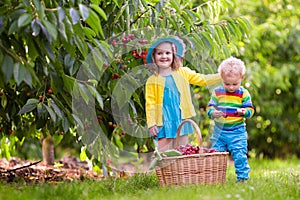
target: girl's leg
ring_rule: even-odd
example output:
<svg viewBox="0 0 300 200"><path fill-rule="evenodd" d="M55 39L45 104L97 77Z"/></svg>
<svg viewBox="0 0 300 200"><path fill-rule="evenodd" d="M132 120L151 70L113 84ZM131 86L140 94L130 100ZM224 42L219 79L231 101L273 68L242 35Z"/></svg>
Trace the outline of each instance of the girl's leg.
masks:
<svg viewBox="0 0 300 200"><path fill-rule="evenodd" d="M158 148L160 152L163 152L167 150L173 149L173 140L175 139L169 138L162 138L158 140Z"/></svg>
<svg viewBox="0 0 300 200"><path fill-rule="evenodd" d="M181 136L180 136L174 139L174 148L176 148L181 145L182 145L186 146L184 145L188 144L188 135L183 135Z"/></svg>

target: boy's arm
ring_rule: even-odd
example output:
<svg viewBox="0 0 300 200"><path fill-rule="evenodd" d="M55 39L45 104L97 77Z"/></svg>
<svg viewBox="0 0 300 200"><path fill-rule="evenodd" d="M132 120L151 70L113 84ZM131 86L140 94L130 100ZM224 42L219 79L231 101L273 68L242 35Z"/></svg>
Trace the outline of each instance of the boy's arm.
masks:
<svg viewBox="0 0 300 200"><path fill-rule="evenodd" d="M251 97L250 93L245 89L244 93L243 91L242 104L242 108L246 110L245 111L244 117L247 118L251 118L254 114L254 108L252 104Z"/></svg>

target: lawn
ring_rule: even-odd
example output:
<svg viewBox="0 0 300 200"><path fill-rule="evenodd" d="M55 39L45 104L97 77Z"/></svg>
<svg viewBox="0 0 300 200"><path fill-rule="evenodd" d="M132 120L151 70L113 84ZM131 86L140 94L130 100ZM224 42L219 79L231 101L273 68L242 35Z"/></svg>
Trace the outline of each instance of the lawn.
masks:
<svg viewBox="0 0 300 200"><path fill-rule="evenodd" d="M286 200L300 200L300 161L296 159L288 160L258 160L250 159L251 170L250 179L247 183L235 183L234 166L228 165L226 183L222 185L193 185L177 187L160 187L155 173L145 175L141 174L126 178L111 178L100 181L95 181L89 180L60 183L36 184L14 183L0 183L0 199L22 200L31 199L99 199L103 200L140 199L151 200L166 199L170 200L183 199L234 199L275 200L279 199Z"/></svg>

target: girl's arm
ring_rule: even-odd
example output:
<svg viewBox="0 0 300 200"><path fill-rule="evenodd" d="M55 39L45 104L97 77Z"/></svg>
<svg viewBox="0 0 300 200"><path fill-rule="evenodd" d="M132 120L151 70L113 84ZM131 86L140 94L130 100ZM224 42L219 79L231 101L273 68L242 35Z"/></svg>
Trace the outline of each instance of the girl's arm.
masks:
<svg viewBox="0 0 300 200"><path fill-rule="evenodd" d="M146 117L148 127L151 127L155 125L155 111L156 113L155 107L156 103L155 98L155 92L154 90L155 88L153 84L150 84L146 83L145 92L145 99Z"/></svg>
<svg viewBox="0 0 300 200"><path fill-rule="evenodd" d="M182 67L182 70L185 77L187 77L188 80L190 84L198 85L201 86L205 86L218 85L222 83L222 80L220 74L206 74L208 75L197 73L196 71L189 69L191 68L186 67Z"/></svg>

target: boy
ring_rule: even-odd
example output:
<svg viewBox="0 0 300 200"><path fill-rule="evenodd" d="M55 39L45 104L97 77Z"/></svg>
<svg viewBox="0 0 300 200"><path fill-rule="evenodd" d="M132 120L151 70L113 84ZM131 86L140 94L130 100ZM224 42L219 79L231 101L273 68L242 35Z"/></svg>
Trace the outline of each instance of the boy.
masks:
<svg viewBox="0 0 300 200"><path fill-rule="evenodd" d="M237 177L237 182L244 182L249 179L250 168L248 164L247 153L247 133L246 129L245 118L250 118L254 115L254 110L248 90L242 87L241 83L244 77L246 70L244 62L239 59L231 57L222 62L219 67L218 71L222 77L223 85L216 88L213 92L209 103L207 107L207 112L209 117L214 120L215 123L212 138L211 136L212 148L213 148L220 152L229 150L233 158Z"/></svg>

